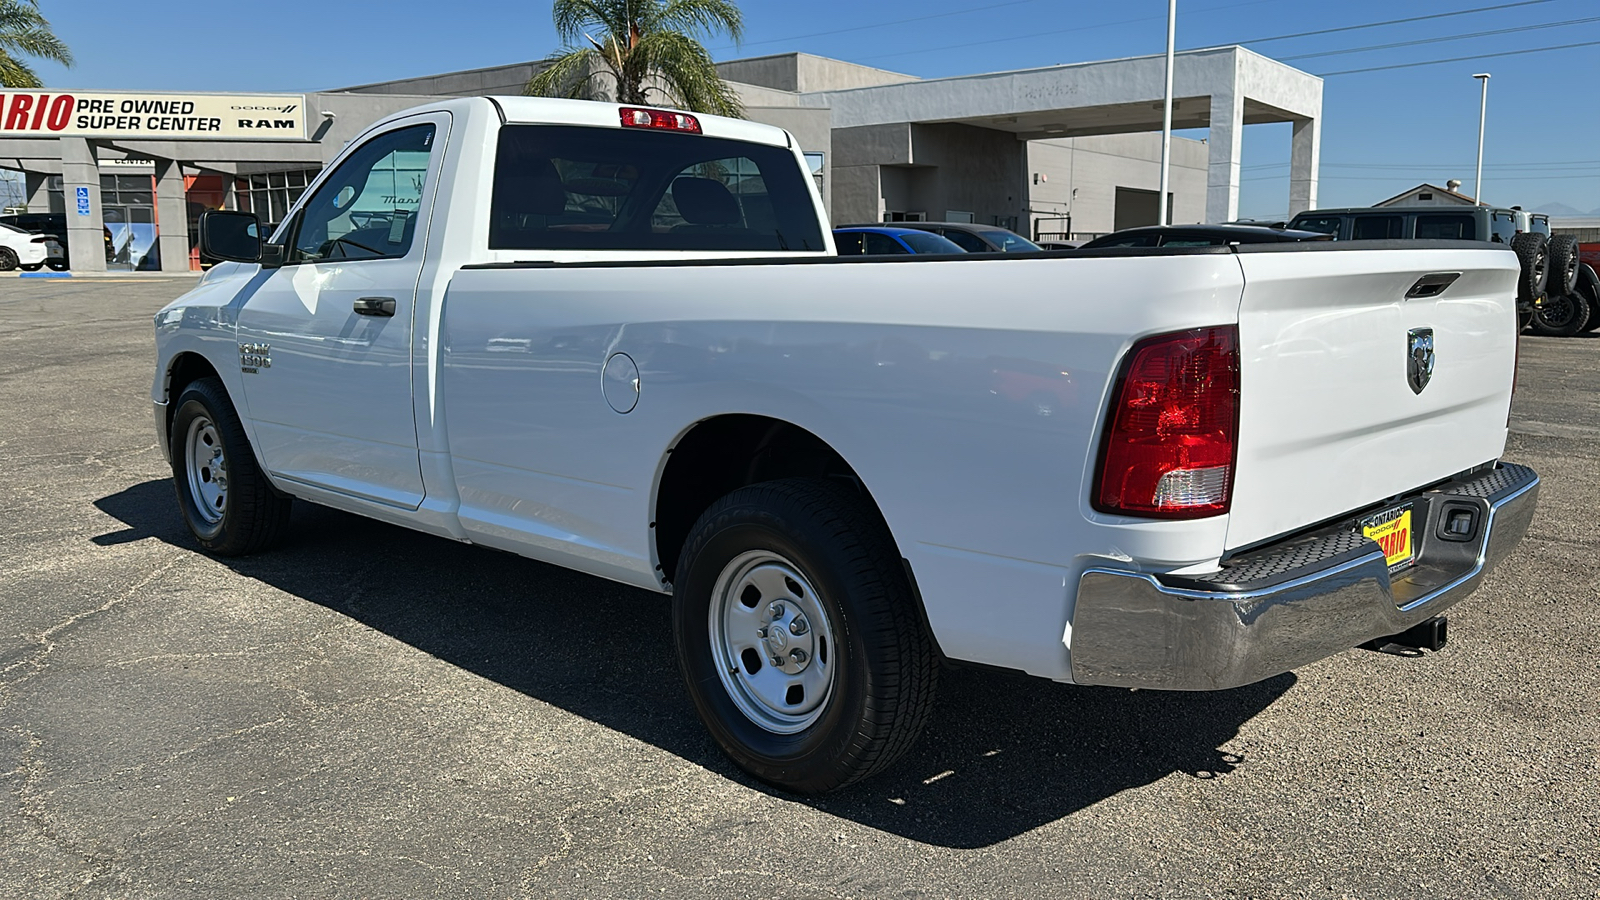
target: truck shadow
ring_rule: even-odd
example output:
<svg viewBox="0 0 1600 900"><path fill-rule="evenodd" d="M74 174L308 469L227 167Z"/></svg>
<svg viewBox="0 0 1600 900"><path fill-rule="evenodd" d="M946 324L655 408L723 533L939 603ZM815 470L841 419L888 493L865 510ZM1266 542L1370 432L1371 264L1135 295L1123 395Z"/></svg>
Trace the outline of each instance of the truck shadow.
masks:
<svg viewBox="0 0 1600 900"><path fill-rule="evenodd" d="M743 784L908 839L957 849L989 846L1081 810L1118 793L1169 777L1221 778L1248 761L1220 748L1247 722L1295 684L1293 674L1223 693L1181 694L1067 686L1008 672L951 666L941 674L940 698L925 736L890 771L824 798L796 798L755 782L727 761L704 731L680 682L670 639L668 604L663 597L549 565L428 536L324 508L296 504L293 535L282 548L259 556L222 561L237 572L343 615L482 677L639 739ZM185 549L198 550L178 515L169 480L140 483L94 503L127 527L92 539L102 547L153 537Z"/></svg>

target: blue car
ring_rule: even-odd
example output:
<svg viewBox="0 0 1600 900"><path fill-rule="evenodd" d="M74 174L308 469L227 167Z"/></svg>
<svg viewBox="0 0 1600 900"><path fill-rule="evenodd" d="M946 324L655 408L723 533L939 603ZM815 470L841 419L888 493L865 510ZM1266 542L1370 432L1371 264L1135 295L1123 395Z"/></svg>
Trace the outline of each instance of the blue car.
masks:
<svg viewBox="0 0 1600 900"><path fill-rule="evenodd" d="M833 234L839 256L866 255L949 254L966 253L959 245L944 237L915 229L890 226L862 226L834 229Z"/></svg>

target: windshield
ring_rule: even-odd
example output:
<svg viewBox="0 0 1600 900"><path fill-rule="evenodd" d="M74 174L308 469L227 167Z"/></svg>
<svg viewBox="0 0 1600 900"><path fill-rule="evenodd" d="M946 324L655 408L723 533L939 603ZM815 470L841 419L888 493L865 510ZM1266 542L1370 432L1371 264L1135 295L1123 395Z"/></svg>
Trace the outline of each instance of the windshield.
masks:
<svg viewBox="0 0 1600 900"><path fill-rule="evenodd" d="M1042 248L1036 244L1012 232L997 229L982 231L983 236L1003 252L1011 253L1022 252L1041 252Z"/></svg>

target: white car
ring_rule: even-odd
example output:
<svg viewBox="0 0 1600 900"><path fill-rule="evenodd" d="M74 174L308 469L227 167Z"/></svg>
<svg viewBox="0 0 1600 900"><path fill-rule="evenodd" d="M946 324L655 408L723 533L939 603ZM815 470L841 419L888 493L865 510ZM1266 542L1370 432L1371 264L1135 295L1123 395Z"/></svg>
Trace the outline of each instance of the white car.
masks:
<svg viewBox="0 0 1600 900"><path fill-rule="evenodd" d="M51 239L47 236L32 234L8 225L0 224L0 271L9 271L19 268L30 271L39 269L49 259Z"/></svg>
<svg viewBox="0 0 1600 900"><path fill-rule="evenodd" d="M672 596L672 626L648 640L664 663L674 655L702 721L734 760L760 778L798 792L824 792L882 769L910 745L929 712L942 657L1010 668L1065 682L1183 690L1221 689L1258 681L1382 636L1420 644L1440 637L1438 613L1463 598L1520 539L1534 511L1538 475L1502 461L1515 362L1515 254L1491 243L1329 242L1085 251L1072 254L839 257L799 145L785 130L744 121L582 101L507 97L446 100L388 118L355 138L266 241L250 213L208 212L199 227L203 253L225 261L156 317L155 420L187 524L202 547L221 555L257 552L286 535L291 497L538 559Z"/></svg>

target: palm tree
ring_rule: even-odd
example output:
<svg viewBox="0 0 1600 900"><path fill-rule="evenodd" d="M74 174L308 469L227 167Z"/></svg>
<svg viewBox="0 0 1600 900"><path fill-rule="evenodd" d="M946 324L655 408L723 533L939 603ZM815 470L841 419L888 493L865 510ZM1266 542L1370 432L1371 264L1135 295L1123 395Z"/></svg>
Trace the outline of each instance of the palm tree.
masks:
<svg viewBox="0 0 1600 900"><path fill-rule="evenodd" d="M553 22L564 47L543 60L545 67L528 82L524 93L531 95L610 100L632 104L648 104L652 93L659 95L658 104L724 116L740 117L744 111L732 87L718 75L713 60L695 36L725 33L738 42L742 37L742 16L732 0L554 0Z"/></svg>
<svg viewBox="0 0 1600 900"><path fill-rule="evenodd" d="M17 56L27 56L55 61L71 67L73 59L69 49L53 32L49 23L37 9L37 0L0 0L0 86L11 88L36 88L44 86L35 71Z"/></svg>

